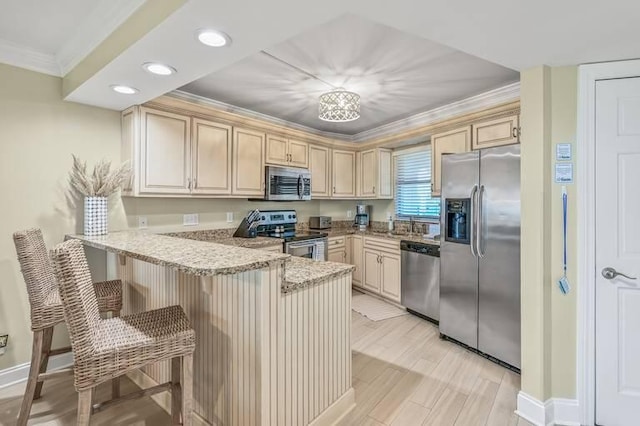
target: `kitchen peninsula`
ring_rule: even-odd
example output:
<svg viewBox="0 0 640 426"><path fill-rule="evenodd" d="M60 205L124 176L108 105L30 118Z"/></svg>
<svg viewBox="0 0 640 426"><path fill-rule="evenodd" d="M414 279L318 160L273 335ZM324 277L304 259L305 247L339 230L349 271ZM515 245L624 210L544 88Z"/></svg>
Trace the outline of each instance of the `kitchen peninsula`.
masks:
<svg viewBox="0 0 640 426"><path fill-rule="evenodd" d="M351 383L350 312L352 266L330 262L317 262L267 251L141 232L122 231L99 237L69 236L82 240L84 245L110 252L113 273L124 282L124 315L178 303L184 308L196 332L197 343L194 361L194 409L196 420L203 424L292 425L331 424L354 406L354 395ZM168 363L163 362L146 369L143 374L130 376L140 385L147 386L166 381L170 374ZM157 400L167 411L170 407L169 397Z"/></svg>

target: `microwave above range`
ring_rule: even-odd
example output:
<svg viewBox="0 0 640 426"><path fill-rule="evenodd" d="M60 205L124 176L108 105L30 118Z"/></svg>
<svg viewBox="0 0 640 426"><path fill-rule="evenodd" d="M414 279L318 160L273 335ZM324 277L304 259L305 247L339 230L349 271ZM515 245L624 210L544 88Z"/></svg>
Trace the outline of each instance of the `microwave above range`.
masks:
<svg viewBox="0 0 640 426"><path fill-rule="evenodd" d="M280 201L302 201L311 200L311 175L308 170L288 167L265 166L265 200Z"/></svg>

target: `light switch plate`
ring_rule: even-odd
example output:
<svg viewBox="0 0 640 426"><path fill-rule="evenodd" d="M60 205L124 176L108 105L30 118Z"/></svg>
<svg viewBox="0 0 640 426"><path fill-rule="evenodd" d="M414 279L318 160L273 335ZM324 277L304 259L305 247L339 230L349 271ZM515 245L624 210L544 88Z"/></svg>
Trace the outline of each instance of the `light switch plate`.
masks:
<svg viewBox="0 0 640 426"><path fill-rule="evenodd" d="M183 216L183 225L186 226L191 226L198 225L199 221L199 219L198 214L186 214L184 215Z"/></svg>
<svg viewBox="0 0 640 426"><path fill-rule="evenodd" d="M147 218L146 216L138 216L138 227L139 229L143 229L147 228L148 225Z"/></svg>
<svg viewBox="0 0 640 426"><path fill-rule="evenodd" d="M228 223L232 223L234 219L233 218L233 212L227 212L226 215L226 220Z"/></svg>
<svg viewBox="0 0 640 426"><path fill-rule="evenodd" d="M351 210L347 210L347 219L349 219L353 218L353 211Z"/></svg>

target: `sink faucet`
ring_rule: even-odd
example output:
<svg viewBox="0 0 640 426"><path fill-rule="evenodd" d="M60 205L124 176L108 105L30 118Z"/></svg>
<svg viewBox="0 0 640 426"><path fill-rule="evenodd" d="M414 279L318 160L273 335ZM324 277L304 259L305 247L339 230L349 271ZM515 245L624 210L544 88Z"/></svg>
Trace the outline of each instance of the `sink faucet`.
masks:
<svg viewBox="0 0 640 426"><path fill-rule="evenodd" d="M410 216L409 219L410 220L409 235L412 235L413 233L414 227L414 223L415 221L413 216Z"/></svg>

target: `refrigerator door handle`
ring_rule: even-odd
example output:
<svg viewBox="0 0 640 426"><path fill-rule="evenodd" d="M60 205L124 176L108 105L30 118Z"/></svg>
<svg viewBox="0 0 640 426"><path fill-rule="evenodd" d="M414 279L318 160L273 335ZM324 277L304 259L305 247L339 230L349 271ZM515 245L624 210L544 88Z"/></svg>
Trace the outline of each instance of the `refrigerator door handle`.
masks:
<svg viewBox="0 0 640 426"><path fill-rule="evenodd" d="M478 191L478 185L474 185L473 190L472 188L470 196L471 202L471 216L472 216L470 232L470 247L471 253L474 257L478 257L478 254L476 250L477 245L476 244L475 237L477 225L476 218L477 195Z"/></svg>
<svg viewBox="0 0 640 426"><path fill-rule="evenodd" d="M476 251L479 258L484 258L485 254L482 247L483 237L483 202L485 190L485 186L481 184L478 196L478 204L476 228Z"/></svg>

